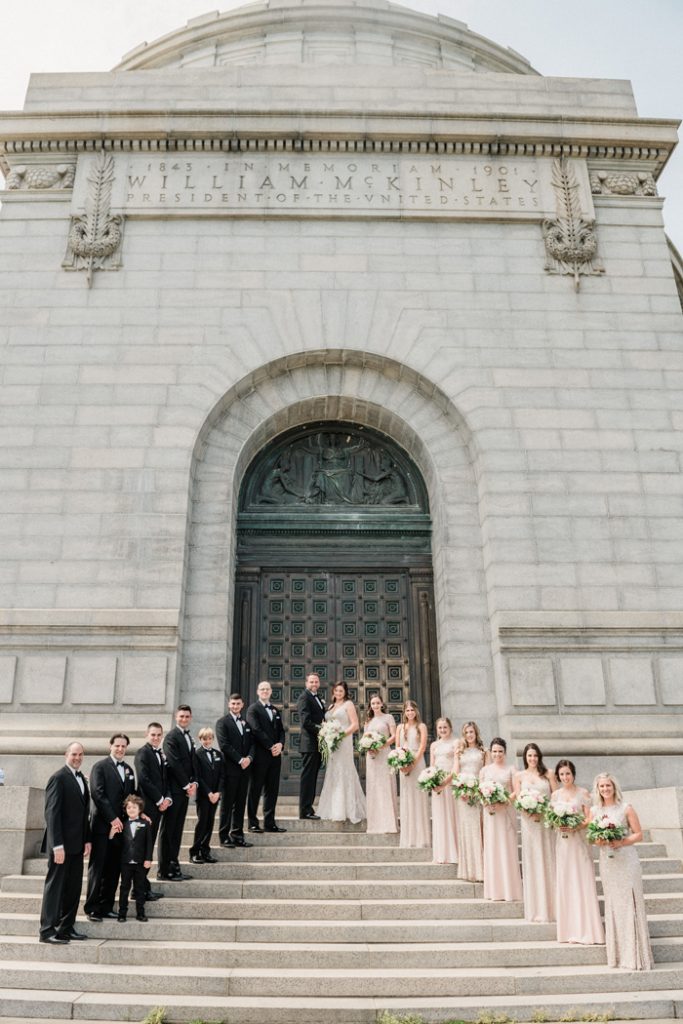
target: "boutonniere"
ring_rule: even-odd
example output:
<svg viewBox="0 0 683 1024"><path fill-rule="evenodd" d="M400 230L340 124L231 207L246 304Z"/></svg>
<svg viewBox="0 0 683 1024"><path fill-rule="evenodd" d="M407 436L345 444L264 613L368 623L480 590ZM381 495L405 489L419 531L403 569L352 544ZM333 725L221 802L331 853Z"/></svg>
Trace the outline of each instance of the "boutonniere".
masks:
<svg viewBox="0 0 683 1024"><path fill-rule="evenodd" d="M249 726L245 726L245 727L244 731L248 733L249 732L251 731Z"/></svg>

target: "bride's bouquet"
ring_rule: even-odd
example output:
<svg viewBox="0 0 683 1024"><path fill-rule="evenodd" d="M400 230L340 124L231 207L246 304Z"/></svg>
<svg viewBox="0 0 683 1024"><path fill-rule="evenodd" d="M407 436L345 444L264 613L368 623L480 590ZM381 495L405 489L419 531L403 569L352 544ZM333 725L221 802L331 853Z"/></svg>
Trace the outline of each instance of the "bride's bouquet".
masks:
<svg viewBox="0 0 683 1024"><path fill-rule="evenodd" d="M345 731L339 723L332 719L323 723L318 734L318 746L323 764L327 765L330 755L337 750L345 736Z"/></svg>
<svg viewBox="0 0 683 1024"><path fill-rule="evenodd" d="M422 771L418 777L418 788L426 792L434 790L441 786L446 778L446 772L441 769L434 767L427 767Z"/></svg>
<svg viewBox="0 0 683 1024"><path fill-rule="evenodd" d="M357 746L358 751L363 754L374 753L382 749L385 745L386 737L381 733L368 730L359 738Z"/></svg>
<svg viewBox="0 0 683 1024"><path fill-rule="evenodd" d="M470 806L476 805L479 801L479 781L476 776L466 773L460 773L454 776L452 783L452 792L455 797L463 800Z"/></svg>
<svg viewBox="0 0 683 1024"><path fill-rule="evenodd" d="M567 838L567 832L561 830L566 829L574 829L583 823L584 819L584 815L579 806L571 802L563 801L557 801L548 805L545 812L545 818L544 823L545 827L560 830L561 838Z"/></svg>
<svg viewBox="0 0 683 1024"><path fill-rule="evenodd" d="M485 779L479 782L479 797L482 804L488 806L490 815L496 813L490 809L493 804L507 804L509 800L510 795L503 785L492 780Z"/></svg>
<svg viewBox="0 0 683 1024"><path fill-rule="evenodd" d="M388 764L391 770L395 773L404 768L408 767L414 763L415 757L412 751L406 748L397 747L395 750L391 751L388 757Z"/></svg>
<svg viewBox="0 0 683 1024"><path fill-rule="evenodd" d="M586 834L588 841L592 843L601 842L611 842L623 839L628 834L628 830L624 826L617 823L607 813L603 813L597 818L589 822L586 829ZM608 849L607 856L611 858L615 855L612 850Z"/></svg>
<svg viewBox="0 0 683 1024"><path fill-rule="evenodd" d="M544 816L548 807L548 798L532 788L523 788L514 803L516 809L531 816L537 815Z"/></svg>

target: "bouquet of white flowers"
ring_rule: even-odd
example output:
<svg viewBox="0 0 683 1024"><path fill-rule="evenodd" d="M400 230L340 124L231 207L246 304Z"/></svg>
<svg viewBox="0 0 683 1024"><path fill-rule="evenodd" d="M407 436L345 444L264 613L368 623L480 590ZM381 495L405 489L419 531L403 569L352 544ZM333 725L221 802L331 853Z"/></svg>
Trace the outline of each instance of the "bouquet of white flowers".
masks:
<svg viewBox="0 0 683 1024"><path fill-rule="evenodd" d="M589 842L594 843L599 842L611 842L622 839L628 834L627 828L617 823L611 815L604 813L597 818L589 822L586 829L586 835ZM610 848L608 848L607 856L611 858L615 855Z"/></svg>
<svg viewBox="0 0 683 1024"><path fill-rule="evenodd" d="M398 747L388 755L388 764L391 770L395 773L402 768L408 767L414 763L415 757L412 751L406 748Z"/></svg>
<svg viewBox="0 0 683 1024"><path fill-rule="evenodd" d="M446 777L446 772L435 767L427 767L422 771L418 777L418 788L424 791L429 792L442 785Z"/></svg>
<svg viewBox="0 0 683 1024"><path fill-rule="evenodd" d="M544 816L548 805L548 799L536 790L532 788L523 788L516 799L514 805L516 809L531 816L538 815Z"/></svg>
<svg viewBox="0 0 683 1024"><path fill-rule="evenodd" d="M359 738L357 746L358 751L363 754L367 754L372 752L376 752L385 747L386 737L381 733L368 730Z"/></svg>
<svg viewBox="0 0 683 1024"><path fill-rule="evenodd" d="M479 782L479 796L481 803L489 807L495 804L504 804L508 803L510 794L501 783L486 779ZM490 809L489 808L490 815L496 812Z"/></svg>
<svg viewBox="0 0 683 1024"><path fill-rule="evenodd" d="M327 765L330 755L335 752L341 743L345 736L345 731L339 723L333 720L328 720L322 725L318 734L318 746L323 764Z"/></svg>
<svg viewBox="0 0 683 1024"><path fill-rule="evenodd" d="M574 829L583 823L584 819L584 815L579 805L565 801L555 801L546 808L544 821L545 827L550 828L558 829L562 838L567 838L567 832L561 831L564 829Z"/></svg>
<svg viewBox="0 0 683 1024"><path fill-rule="evenodd" d="M473 775L465 773L460 773L454 776L452 783L452 791L454 796L465 801L469 806L473 806L479 802L479 782L477 777Z"/></svg>

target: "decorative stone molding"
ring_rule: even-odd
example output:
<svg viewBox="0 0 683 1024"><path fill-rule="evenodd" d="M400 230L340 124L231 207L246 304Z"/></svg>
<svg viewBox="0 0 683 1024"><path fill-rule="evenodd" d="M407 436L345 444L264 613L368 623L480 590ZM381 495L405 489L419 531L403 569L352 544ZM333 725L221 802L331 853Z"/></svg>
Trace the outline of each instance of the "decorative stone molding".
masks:
<svg viewBox="0 0 683 1024"><path fill-rule="evenodd" d="M7 179L7 190L27 190L31 191L60 190L72 189L75 177L75 163L64 163L62 164L34 165L17 165L12 168Z"/></svg>
<svg viewBox="0 0 683 1024"><path fill-rule="evenodd" d="M85 270L89 288L95 270L117 270L120 266L120 249L123 233L123 216L111 214L111 196L114 177L114 160L112 155L102 150L93 164L88 179L88 188L85 203L85 214L72 217L67 244L67 251L62 266L68 270Z"/></svg>
<svg viewBox="0 0 683 1024"><path fill-rule="evenodd" d="M644 196L657 196L656 183L652 172L619 172L603 170L590 172L590 179L591 191L595 195Z"/></svg>
<svg viewBox="0 0 683 1024"><path fill-rule="evenodd" d="M597 238L595 232L595 223L584 219L580 201L580 187L572 166L565 157L554 161L552 181L556 196L558 218L544 221L542 227L547 257L545 268L547 272L557 274L569 274L573 275L576 291L580 286L580 276L602 274L605 270L597 261Z"/></svg>

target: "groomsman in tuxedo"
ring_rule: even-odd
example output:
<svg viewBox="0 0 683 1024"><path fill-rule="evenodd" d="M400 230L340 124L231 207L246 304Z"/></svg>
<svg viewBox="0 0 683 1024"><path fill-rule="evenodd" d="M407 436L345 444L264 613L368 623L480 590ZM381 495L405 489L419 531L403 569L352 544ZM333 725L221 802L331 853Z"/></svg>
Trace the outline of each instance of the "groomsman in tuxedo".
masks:
<svg viewBox="0 0 683 1024"><path fill-rule="evenodd" d="M84 909L90 921L96 922L117 917L113 910L120 873L122 831L126 816L124 806L126 798L136 791L135 775L132 768L123 760L130 742L126 734L115 734L110 739L110 755L94 764L90 776L90 788L93 805L92 824L92 849L89 866L87 892ZM112 828L116 833L113 839L109 838Z"/></svg>
<svg viewBox="0 0 683 1024"><path fill-rule="evenodd" d="M300 751L303 763L300 779L299 818L319 821L319 816L315 814L313 806L316 793L317 778L321 763L321 757L318 747L318 734L324 721L325 709L324 702L317 696L320 683L319 675L312 673L306 678L305 687L297 702L297 709L301 726L300 739Z"/></svg>
<svg viewBox="0 0 683 1024"><path fill-rule="evenodd" d="M73 940L83 940L88 937L74 928L81 891L84 858L90 855L90 796L88 784L80 770L85 750L80 743L74 742L69 745L65 753L65 765L49 778L45 792L45 817L46 827L41 850L48 853L48 867L44 887L40 921L40 942L56 945L66 944Z"/></svg>
<svg viewBox="0 0 683 1024"><path fill-rule="evenodd" d="M148 725L146 733L146 741L138 750L135 756L135 768L138 784L138 792L145 801L144 812L149 819L153 848L157 839L162 818L172 804L166 759L162 746L163 728L159 722L153 722ZM162 893L152 892L148 877L146 883L146 900L154 901L163 897Z"/></svg>
<svg viewBox="0 0 683 1024"><path fill-rule="evenodd" d="M247 808L250 832L286 832L286 829L279 827L275 820L275 809L278 796L282 757L285 740L285 732L281 714L271 703L272 688L269 682L263 680L257 688L258 700L249 706L246 717L254 738L254 761L251 771ZM259 827L258 814L258 806L262 792L263 798L264 830Z"/></svg>
<svg viewBox="0 0 683 1024"><path fill-rule="evenodd" d="M185 820L190 797L196 796L197 782L194 745L189 728L193 716L190 705L182 704L177 707L175 714L175 727L170 730L163 742L163 748L166 758L170 792L172 802L163 815L160 832L157 878L168 880L187 880L193 876L181 873L179 858Z"/></svg>
<svg viewBox="0 0 683 1024"><path fill-rule="evenodd" d="M254 759L254 738L250 727L241 715L244 704L240 694L234 693L230 695L227 714L216 722L216 738L224 759L224 775L220 817L219 836L222 846L230 848L237 846L244 848L253 846L244 839L244 815L250 772Z"/></svg>

